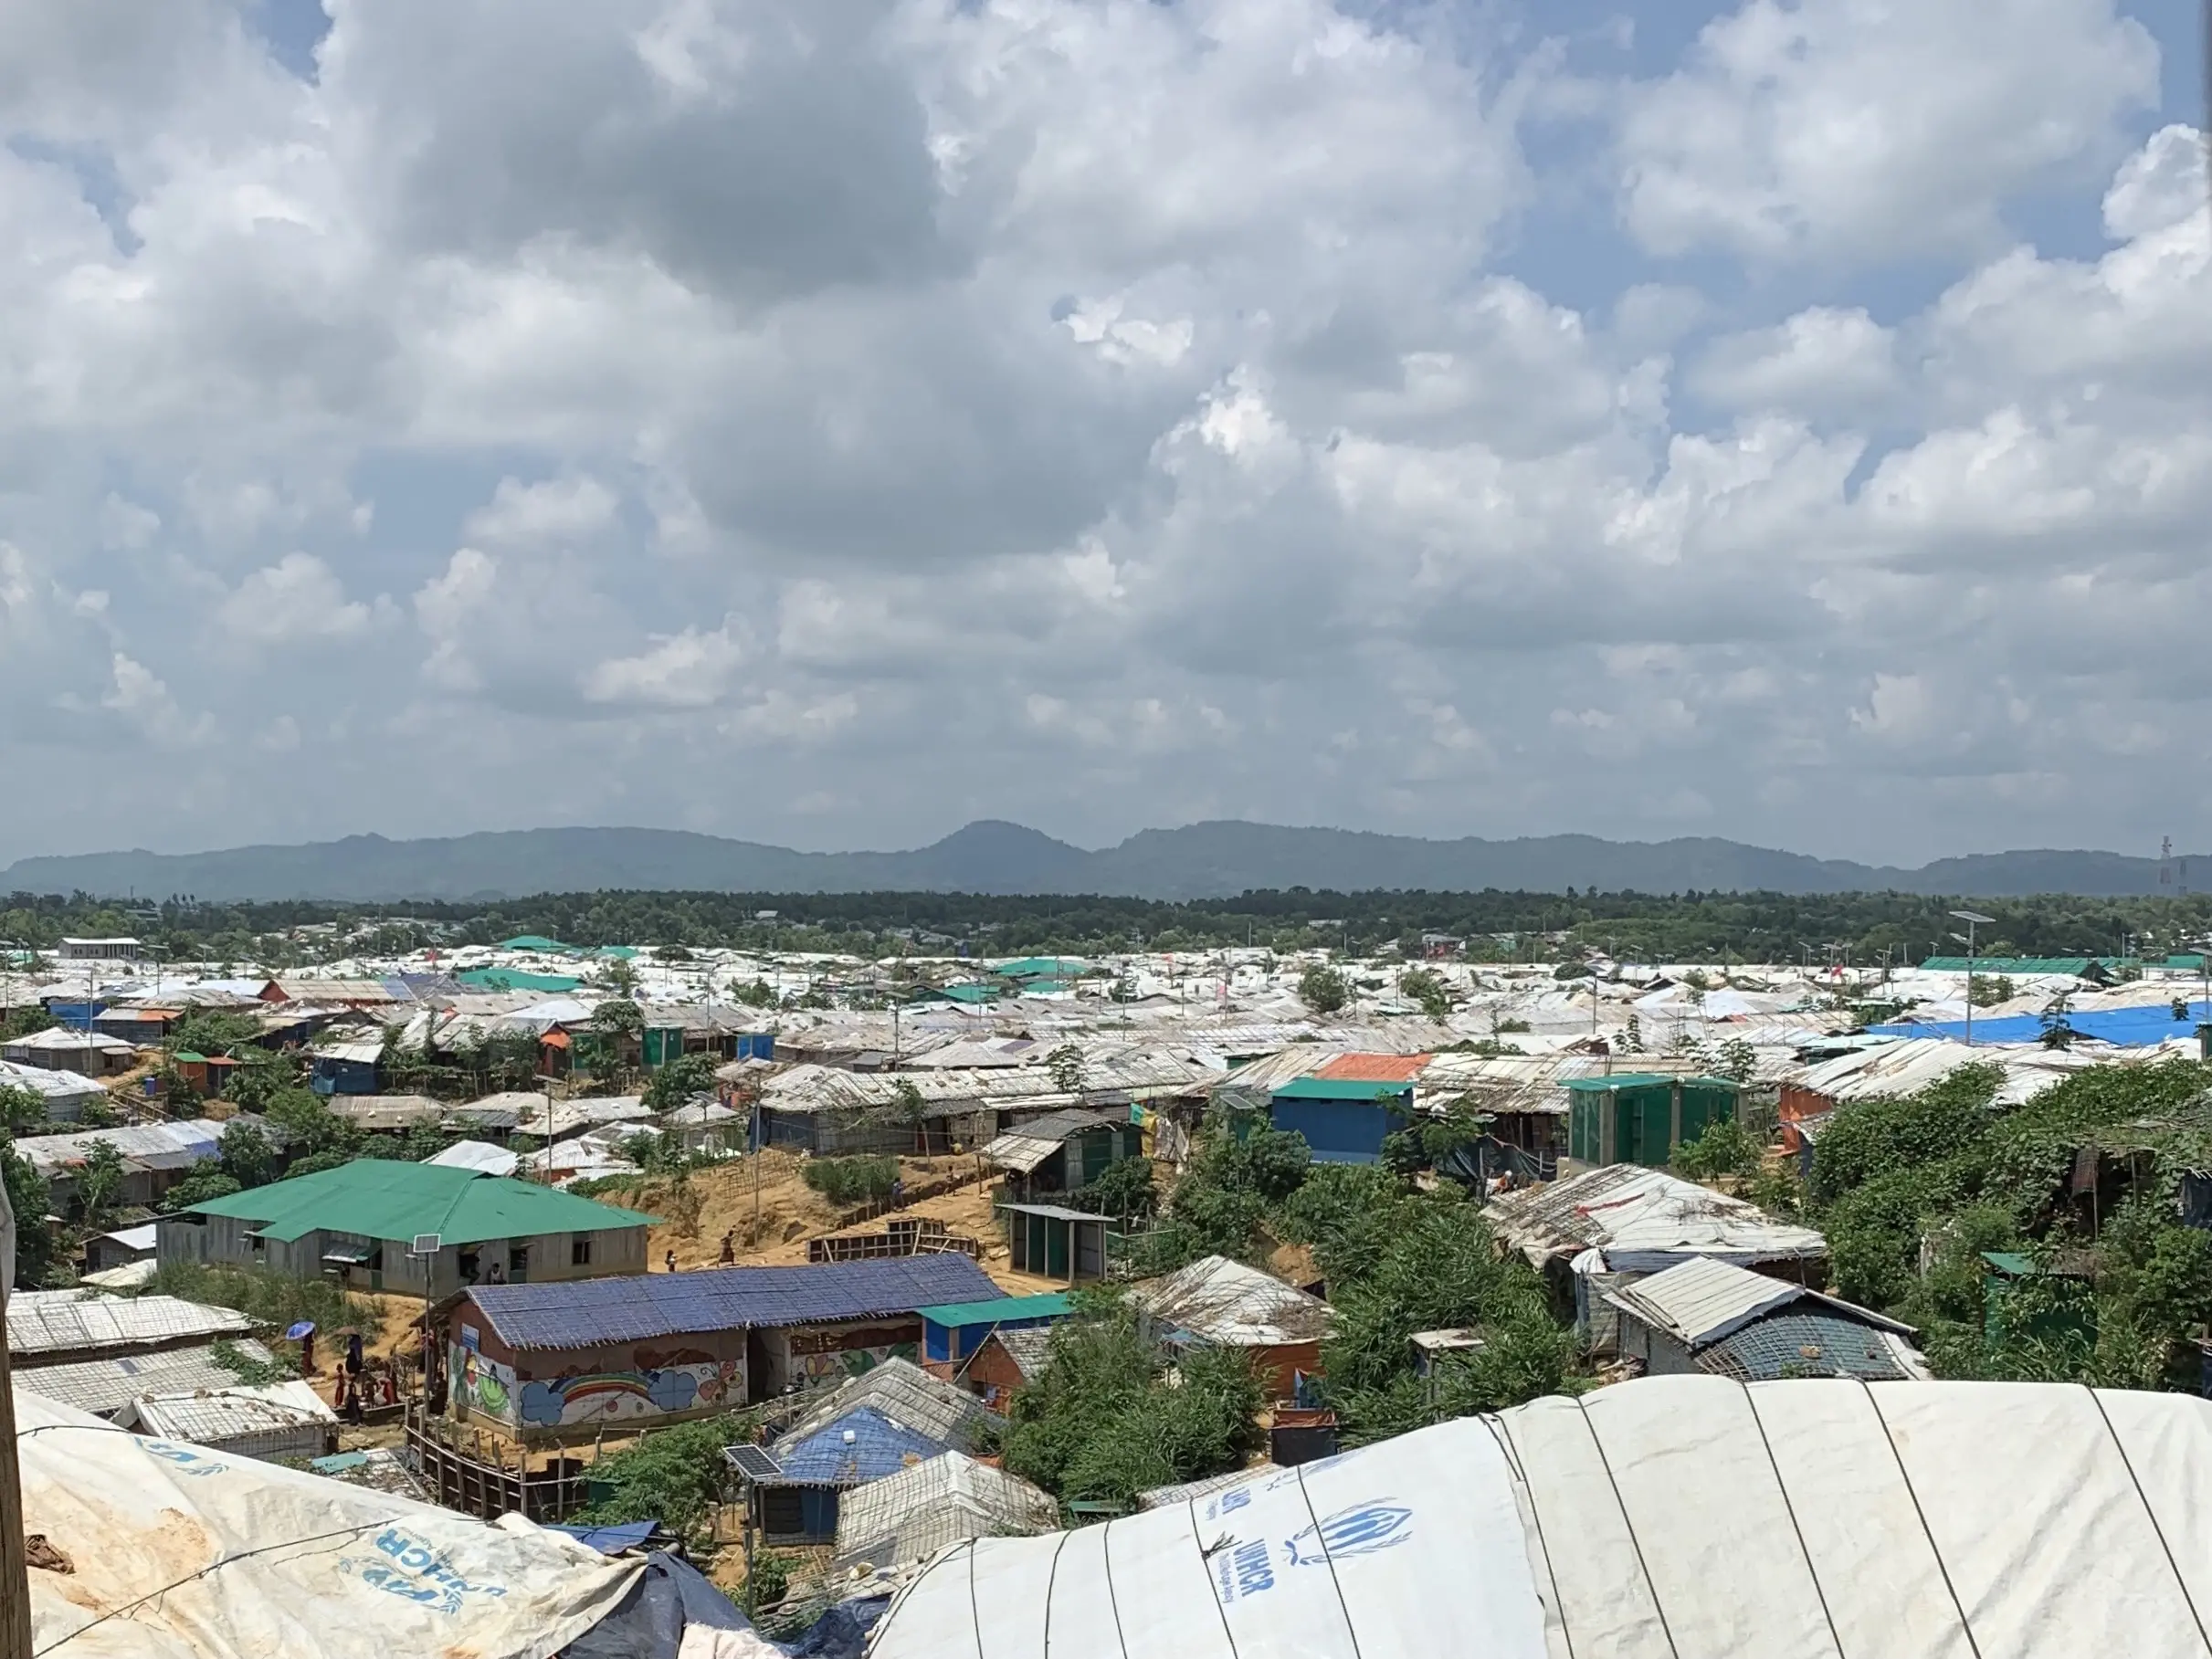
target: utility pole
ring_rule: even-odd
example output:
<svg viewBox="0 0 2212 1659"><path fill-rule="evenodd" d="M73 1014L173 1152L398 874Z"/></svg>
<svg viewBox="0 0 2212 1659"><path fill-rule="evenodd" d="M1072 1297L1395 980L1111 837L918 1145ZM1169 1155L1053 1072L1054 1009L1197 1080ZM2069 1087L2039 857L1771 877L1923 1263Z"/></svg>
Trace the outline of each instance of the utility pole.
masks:
<svg viewBox="0 0 2212 1659"><path fill-rule="evenodd" d="M32 1639L27 1573L25 1517L23 1513L12 1388L6 1343L0 1338L0 1659L32 1659ZM0 1187L0 1322L4 1322L6 1298L12 1290L16 1252L16 1223L4 1185Z"/></svg>

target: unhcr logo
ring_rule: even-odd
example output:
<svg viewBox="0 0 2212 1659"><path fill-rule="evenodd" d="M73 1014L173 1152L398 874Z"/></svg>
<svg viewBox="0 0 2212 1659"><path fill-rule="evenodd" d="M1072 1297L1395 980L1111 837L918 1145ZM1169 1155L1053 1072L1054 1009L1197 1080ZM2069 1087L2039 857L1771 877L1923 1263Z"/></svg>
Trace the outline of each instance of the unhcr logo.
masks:
<svg viewBox="0 0 2212 1659"><path fill-rule="evenodd" d="M1285 1547L1291 1564L1317 1565L1334 1559L1376 1552L1406 1541L1411 1536L1413 1513L1409 1507L1390 1504L1372 1504L1341 1510L1287 1539Z"/></svg>

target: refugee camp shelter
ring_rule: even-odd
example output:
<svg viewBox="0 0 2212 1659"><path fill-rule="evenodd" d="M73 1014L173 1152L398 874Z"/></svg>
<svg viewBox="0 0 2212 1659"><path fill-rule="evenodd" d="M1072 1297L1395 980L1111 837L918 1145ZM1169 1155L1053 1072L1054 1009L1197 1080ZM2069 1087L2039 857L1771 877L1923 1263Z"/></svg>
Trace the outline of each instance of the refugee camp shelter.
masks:
<svg viewBox="0 0 2212 1659"><path fill-rule="evenodd" d="M191 1394L237 1386L239 1380L237 1370L217 1361L212 1341L160 1351L117 1351L93 1358L31 1367L18 1360L14 1378L19 1387L92 1415L111 1419L129 1403L147 1395ZM235 1356L258 1365L271 1363L273 1355L258 1342L242 1336L226 1337Z"/></svg>
<svg viewBox="0 0 2212 1659"><path fill-rule="evenodd" d="M1590 1166L1634 1162L1655 1168L1669 1163L1676 1148L1699 1139L1709 1125L1733 1120L1739 1087L1730 1079L1646 1073L1571 1079L1565 1086L1570 1100L1567 1155Z"/></svg>
<svg viewBox="0 0 2212 1659"><path fill-rule="evenodd" d="M836 1538L846 1494L952 1452L971 1453L1002 1424L974 1396L922 1371L909 1360L895 1358L842 1386L765 1447L731 1447L724 1458L745 1485L748 1518L771 1545L831 1544Z"/></svg>
<svg viewBox="0 0 2212 1659"><path fill-rule="evenodd" d="M1598 1351L1609 1350L1615 1314L1605 1294L1689 1259L1708 1256L1797 1283L1818 1284L1825 1276L1828 1244L1818 1232L1771 1217L1749 1202L1659 1171L1624 1162L1593 1170L1546 1185L1494 1196L1483 1211L1501 1247L1519 1251L1573 1304L1576 1318Z"/></svg>
<svg viewBox="0 0 2212 1659"><path fill-rule="evenodd" d="M1060 1519L1058 1502L1032 1483L955 1451L950 1451L848 1493L840 1503L833 1569L839 1572L894 1570L918 1564L954 1543L983 1538L1033 1536L1054 1528Z"/></svg>
<svg viewBox="0 0 2212 1659"><path fill-rule="evenodd" d="M1709 1258L1696 1257L1606 1296L1618 1315L1617 1349L1622 1358L1640 1361L1648 1376L1704 1372L1748 1381L1796 1377L1849 1377L1869 1381L1926 1381L1930 1376L1912 1328L1852 1303Z"/></svg>
<svg viewBox="0 0 2212 1659"><path fill-rule="evenodd" d="M99 1031L56 1026L6 1042L0 1049L0 1059L25 1066L77 1074L91 1078L109 1077L129 1070L137 1063L137 1050L132 1043Z"/></svg>
<svg viewBox="0 0 2212 1659"><path fill-rule="evenodd" d="M448 1310L444 1324L455 1416L528 1437L595 1432L603 1425L677 1420L845 1381L893 1359L916 1354L924 1329L918 1308L1004 1296L965 1255L942 1254L796 1266L731 1267L585 1283L478 1286Z"/></svg>
<svg viewBox="0 0 2212 1659"><path fill-rule="evenodd" d="M428 1293L439 1297L479 1281L494 1271L511 1283L644 1274L648 1216L600 1204L540 1185L491 1176L476 1170L386 1160L365 1159L198 1204L158 1221L158 1260L259 1267L301 1278L328 1274L353 1289L416 1295ZM413 1255L415 1243L437 1239L436 1256Z"/></svg>
<svg viewBox="0 0 2212 1659"><path fill-rule="evenodd" d="M1004 1411L1012 1395L1044 1374L1050 1362L1052 1331L1049 1326L998 1330L992 1332L964 1364L957 1381L995 1411Z"/></svg>
<svg viewBox="0 0 2212 1659"><path fill-rule="evenodd" d="M374 1096L379 1090L384 1045L380 1039L355 1039L321 1047L311 1055L311 1090L321 1096Z"/></svg>
<svg viewBox="0 0 2212 1659"><path fill-rule="evenodd" d="M1416 1080L1431 1055L1344 1054L1332 1056L1313 1072L1274 1086L1269 1097L1269 1121L1274 1129L1304 1136L1315 1162L1371 1163L1379 1161L1384 1137L1406 1127L1412 1118Z"/></svg>
<svg viewBox="0 0 2212 1659"><path fill-rule="evenodd" d="M156 1226L151 1222L135 1226L91 1234L84 1240L84 1268L87 1273L96 1273L154 1260L156 1250Z"/></svg>
<svg viewBox="0 0 2212 1659"><path fill-rule="evenodd" d="M956 1545L925 1568L875 1633L869 1659L931 1659L978 1652L998 1659L2076 1659L2090 1654L2202 1655L2212 1553L2212 1402L2185 1395L2034 1384L1809 1381L1749 1383L1701 1376L1649 1379L1440 1424L1298 1469L1254 1471L1206 1496L1079 1531Z"/></svg>
<svg viewBox="0 0 2212 1659"><path fill-rule="evenodd" d="M1218 1255L1205 1257L1166 1276L1132 1285L1125 1298L1137 1312L1142 1331L1175 1350L1201 1346L1232 1348L1247 1353L1269 1399L1280 1402L1294 1397L1297 1376L1321 1374L1320 1347L1330 1331L1333 1312L1325 1302L1259 1269Z"/></svg>
<svg viewBox="0 0 2212 1659"><path fill-rule="evenodd" d="M1046 1113L991 1139L982 1150L985 1160L1006 1173L1008 1193L1018 1201L1072 1192L1097 1180L1111 1165L1142 1154L1142 1129L1132 1122L1129 1107L1070 1108Z"/></svg>
<svg viewBox="0 0 2212 1659"><path fill-rule="evenodd" d="M161 1440L189 1443L214 1452L265 1459L312 1459L336 1451L339 1422L333 1411L308 1382L297 1380L260 1386L241 1386L234 1378L228 1386L191 1391L154 1392L138 1396L113 1415L118 1426Z"/></svg>
<svg viewBox="0 0 2212 1659"><path fill-rule="evenodd" d="M926 1307L917 1310L922 1325L921 1360L925 1370L945 1381L959 1381L967 1364L993 1333L1046 1328L1069 1315L1072 1301L1064 1292L1024 1297L999 1297L979 1301Z"/></svg>
<svg viewBox="0 0 2212 1659"><path fill-rule="evenodd" d="M1108 1232L1118 1224L1115 1217L1041 1202L1005 1202L996 1206L1005 1213L1011 1265L1015 1271L1074 1283L1105 1277L1109 1263Z"/></svg>
<svg viewBox="0 0 2212 1659"><path fill-rule="evenodd" d="M250 1328L244 1315L233 1309L195 1303L167 1296L116 1297L64 1289L9 1292L5 1305L7 1349L17 1370L126 1355L142 1355L207 1345L216 1339L244 1335Z"/></svg>

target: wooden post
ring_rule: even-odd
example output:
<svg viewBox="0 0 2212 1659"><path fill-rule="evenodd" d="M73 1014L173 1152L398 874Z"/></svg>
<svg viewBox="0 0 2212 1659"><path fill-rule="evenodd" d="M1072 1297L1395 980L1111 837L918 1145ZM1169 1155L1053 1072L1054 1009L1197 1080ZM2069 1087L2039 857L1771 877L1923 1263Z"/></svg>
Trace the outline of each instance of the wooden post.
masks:
<svg viewBox="0 0 2212 1659"><path fill-rule="evenodd" d="M5 1336L0 1336L0 1659L32 1659L32 1637L26 1545L11 1378ZM16 1222L4 1186L0 1186L0 1322L4 1322L6 1297L12 1287L16 1254ZM34 1224L43 1224L43 1218L34 1218Z"/></svg>

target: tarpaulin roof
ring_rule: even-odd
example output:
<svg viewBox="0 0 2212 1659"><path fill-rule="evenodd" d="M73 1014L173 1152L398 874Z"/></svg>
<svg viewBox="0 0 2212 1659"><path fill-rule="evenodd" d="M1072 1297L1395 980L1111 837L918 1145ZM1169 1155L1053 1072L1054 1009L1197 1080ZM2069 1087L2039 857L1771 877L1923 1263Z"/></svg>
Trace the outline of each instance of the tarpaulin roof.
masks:
<svg viewBox="0 0 2212 1659"><path fill-rule="evenodd" d="M787 1436L774 1444L774 1454L781 1471L779 1476L756 1483L772 1486L853 1486L882 1478L913 1464L943 1454L948 1446L929 1434L893 1422L873 1407L861 1406L838 1417L813 1433Z"/></svg>
<svg viewBox="0 0 2212 1659"><path fill-rule="evenodd" d="M1538 1266L1554 1258L1579 1255L1585 1248L1602 1251L1613 1270L1657 1271L1683 1257L1703 1255L1746 1261L1814 1258L1827 1255L1826 1239L1817 1231L1775 1220L1748 1202L1656 1171L1621 1163L1490 1200L1484 1213L1497 1234Z"/></svg>
<svg viewBox="0 0 2212 1659"><path fill-rule="evenodd" d="M1166 1276L1132 1286L1126 1300L1156 1321L1170 1324L1207 1343L1243 1347L1288 1345L1321 1339L1328 1335L1333 1316L1328 1304L1260 1270L1218 1255L1205 1257Z"/></svg>
<svg viewBox="0 0 2212 1659"><path fill-rule="evenodd" d="M1670 1376L1451 1422L1312 1465L1254 1475L1193 1501L1060 1535L966 1542L940 1555L900 1598L876 1635L870 1659L925 1659L975 1652L1006 1659L1421 1659L1458 1653L1494 1659L2070 1659L2099 1652L2202 1659L2212 1580L2212 1403L2191 1396L2029 1384L1794 1381L1744 1384L1716 1378Z"/></svg>
<svg viewBox="0 0 2212 1659"><path fill-rule="evenodd" d="M2201 1000L2188 1003L2186 1017L2175 1020L2167 1003L2069 1013L2063 1022L2078 1036L2121 1046L2151 1046L2174 1038L2193 1038L2199 1024L2212 1018L2212 1004ZM1973 1045L2035 1043L2044 1035L2045 1023L2039 1014L2018 1014L1992 1018L1976 1017L1972 1023ZM1927 1024L1898 1023L1869 1028L1876 1034L1901 1036L1932 1036L1966 1040L1965 1020Z"/></svg>
<svg viewBox="0 0 2212 1659"><path fill-rule="evenodd" d="M475 1286L469 1296L500 1340L516 1349L570 1349L707 1331L815 1324L912 1313L916 1308L947 1302L981 1300L1003 1294L972 1259L949 1254L795 1266L738 1267L594 1280Z"/></svg>
<svg viewBox="0 0 2212 1659"><path fill-rule="evenodd" d="M25 1522L70 1561L70 1573L30 1572L34 1650L53 1659L267 1659L275 1654L328 1659L392 1659L395 1654L474 1654L485 1659L545 1659L614 1612L643 1571L643 1562L614 1562L538 1528L508 1528L314 1475L175 1442L142 1438L18 1388L16 1400Z"/></svg>
<svg viewBox="0 0 2212 1659"><path fill-rule="evenodd" d="M287 1243L316 1231L341 1232L380 1240L403 1240L435 1232L448 1245L505 1238L523 1238L555 1233L590 1233L645 1226L655 1218L606 1206L536 1184L487 1175L477 1170L384 1160L358 1160L334 1169L277 1182L190 1207L184 1212L254 1220L265 1236Z"/></svg>

